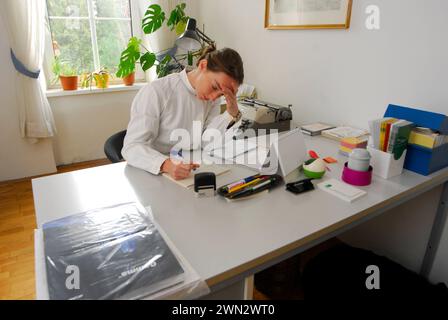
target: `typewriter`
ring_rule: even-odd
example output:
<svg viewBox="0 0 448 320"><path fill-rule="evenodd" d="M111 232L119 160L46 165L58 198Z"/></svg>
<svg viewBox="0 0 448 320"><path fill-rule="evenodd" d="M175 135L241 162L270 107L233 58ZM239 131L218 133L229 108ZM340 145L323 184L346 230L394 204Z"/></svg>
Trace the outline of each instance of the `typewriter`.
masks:
<svg viewBox="0 0 448 320"><path fill-rule="evenodd" d="M285 107L260 100L247 98L243 98L239 103L239 108L242 114L241 122L234 134L233 139L249 138L254 136L258 136L259 133L264 134L269 134L270 130L274 129L278 132L286 131L290 130L292 116L291 105Z"/></svg>

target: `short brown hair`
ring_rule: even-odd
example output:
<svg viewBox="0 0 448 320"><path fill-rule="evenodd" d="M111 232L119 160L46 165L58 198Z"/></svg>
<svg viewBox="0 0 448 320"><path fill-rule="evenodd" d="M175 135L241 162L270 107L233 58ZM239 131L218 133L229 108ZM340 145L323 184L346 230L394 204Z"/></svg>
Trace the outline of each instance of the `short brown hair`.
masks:
<svg viewBox="0 0 448 320"><path fill-rule="evenodd" d="M243 62L240 55L234 50L229 48L225 48L217 50L215 46L207 46L203 51L197 63L199 66L199 62L204 59L207 60L207 69L214 72L223 72L232 78L240 84L242 84L244 79L244 75Z"/></svg>

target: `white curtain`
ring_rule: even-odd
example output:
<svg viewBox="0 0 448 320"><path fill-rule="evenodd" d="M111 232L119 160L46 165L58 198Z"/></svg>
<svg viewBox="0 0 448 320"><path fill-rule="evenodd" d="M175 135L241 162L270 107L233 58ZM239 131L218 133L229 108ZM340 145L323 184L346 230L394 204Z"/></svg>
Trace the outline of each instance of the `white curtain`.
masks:
<svg viewBox="0 0 448 320"><path fill-rule="evenodd" d="M1 0L1 9L9 37L9 41L12 51L17 59L28 72L37 73L42 67L44 57L45 35L45 0ZM17 101L19 109L20 132L22 137L29 138L31 142L36 142L38 138L46 138L54 136L56 132L53 115L44 91L39 80L17 72L16 84L17 94ZM41 71L39 77L43 77L43 71Z"/></svg>

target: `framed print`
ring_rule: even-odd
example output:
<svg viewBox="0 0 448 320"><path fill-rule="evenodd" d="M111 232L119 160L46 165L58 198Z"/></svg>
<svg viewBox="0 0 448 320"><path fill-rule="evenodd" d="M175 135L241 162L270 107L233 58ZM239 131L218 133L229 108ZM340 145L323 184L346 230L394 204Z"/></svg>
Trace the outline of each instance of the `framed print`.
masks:
<svg viewBox="0 0 448 320"><path fill-rule="evenodd" d="M265 24L265 28L270 29L345 29L349 28L351 15L352 4L352 0L266 0Z"/></svg>

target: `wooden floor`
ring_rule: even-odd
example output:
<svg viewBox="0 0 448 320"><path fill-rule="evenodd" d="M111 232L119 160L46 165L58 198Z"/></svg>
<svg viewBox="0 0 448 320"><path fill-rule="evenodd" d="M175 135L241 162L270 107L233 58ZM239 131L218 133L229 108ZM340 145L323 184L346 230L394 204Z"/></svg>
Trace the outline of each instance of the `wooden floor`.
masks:
<svg viewBox="0 0 448 320"><path fill-rule="evenodd" d="M31 182L31 178L14 181L0 182L0 300L11 299L35 299L35 294L34 247L34 230L36 227L36 223ZM111 163L106 159L92 161L58 167L58 173L67 172Z"/></svg>

